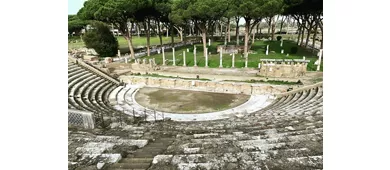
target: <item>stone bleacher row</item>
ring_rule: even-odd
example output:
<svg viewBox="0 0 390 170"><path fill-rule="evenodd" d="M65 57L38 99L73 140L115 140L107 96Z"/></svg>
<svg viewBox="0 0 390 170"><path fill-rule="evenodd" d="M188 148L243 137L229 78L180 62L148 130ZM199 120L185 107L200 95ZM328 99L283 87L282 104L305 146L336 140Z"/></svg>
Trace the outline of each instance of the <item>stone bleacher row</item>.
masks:
<svg viewBox="0 0 390 170"><path fill-rule="evenodd" d="M169 122L148 124L144 130L147 131L142 138L155 138L156 140L160 138L173 138L173 143L166 145L166 149L159 148L158 152L147 148L143 149L139 149L137 155L130 154L117 163L107 168L112 170L119 169L150 169L154 170L171 169L294 169L322 169L323 141L322 102L323 89L320 85L315 87L280 96L270 105L262 110L256 112L241 118L232 118L214 121L192 122Z"/></svg>
<svg viewBox="0 0 390 170"><path fill-rule="evenodd" d="M92 112L93 113L103 114L103 116L111 116L116 113L121 114L111 106L108 101L108 96L114 89L118 87L116 83L92 71L72 62L68 60L68 108L73 109Z"/></svg>
<svg viewBox="0 0 390 170"><path fill-rule="evenodd" d="M155 141L142 146L126 155L122 155L121 160L107 168L110 169L242 169L322 169L323 118L323 86L319 85L314 87L279 96L274 102L265 108L252 114L237 118L231 118L213 121L193 122L175 122L171 121L140 124L136 136L129 136L128 140L136 140L155 139ZM68 67L69 108L109 114L118 112L109 105L109 99L116 99L118 103L131 103L124 97L133 94L131 87L121 87L76 64L69 62Z"/></svg>

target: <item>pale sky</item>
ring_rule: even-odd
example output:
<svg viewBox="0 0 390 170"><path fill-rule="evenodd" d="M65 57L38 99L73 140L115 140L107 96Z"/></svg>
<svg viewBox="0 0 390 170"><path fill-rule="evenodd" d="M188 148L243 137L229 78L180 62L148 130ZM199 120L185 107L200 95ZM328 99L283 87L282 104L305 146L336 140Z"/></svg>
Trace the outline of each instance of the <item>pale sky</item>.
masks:
<svg viewBox="0 0 390 170"><path fill-rule="evenodd" d="M78 10L82 8L84 3L87 0L68 0L68 14L77 14L77 12L80 11ZM242 17L239 22L239 24L244 24L245 22L245 21Z"/></svg>
<svg viewBox="0 0 390 170"><path fill-rule="evenodd" d="M68 14L77 14L78 10L82 8L83 6L84 1L87 1L85 0L68 0Z"/></svg>

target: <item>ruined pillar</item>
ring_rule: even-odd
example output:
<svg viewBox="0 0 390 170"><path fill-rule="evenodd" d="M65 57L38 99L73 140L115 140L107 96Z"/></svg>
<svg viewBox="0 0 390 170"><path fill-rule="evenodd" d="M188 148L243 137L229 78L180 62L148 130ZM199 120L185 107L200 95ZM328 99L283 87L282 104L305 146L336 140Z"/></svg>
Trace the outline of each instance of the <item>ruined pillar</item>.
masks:
<svg viewBox="0 0 390 170"><path fill-rule="evenodd" d="M222 47L220 47L220 63L219 67L222 68L223 67L222 62Z"/></svg>
<svg viewBox="0 0 390 170"><path fill-rule="evenodd" d="M175 48L172 48L173 56L173 66L176 66L175 57Z"/></svg>
<svg viewBox="0 0 390 170"><path fill-rule="evenodd" d="M196 46L194 46L194 66L197 67L196 53Z"/></svg>
<svg viewBox="0 0 390 170"><path fill-rule="evenodd" d="M205 58L206 56L205 61L205 67L208 67L208 49L206 47L205 51L206 49L206 55Z"/></svg>
<svg viewBox="0 0 390 170"><path fill-rule="evenodd" d="M186 52L184 50L183 53L183 66L186 66L186 55L185 57Z"/></svg>
<svg viewBox="0 0 390 170"><path fill-rule="evenodd" d="M245 68L247 68L248 64L248 54L247 52L245 59Z"/></svg>
<svg viewBox="0 0 390 170"><path fill-rule="evenodd" d="M162 46L162 51L163 63L164 67L166 65L165 56L165 51L164 53L165 48L163 47Z"/></svg>
<svg viewBox="0 0 390 170"><path fill-rule="evenodd" d="M233 53L232 58L232 68L236 67L234 65L235 53Z"/></svg>
<svg viewBox="0 0 390 170"><path fill-rule="evenodd" d="M319 60L317 67L317 71L320 71L321 60L322 56L323 49L320 49L319 53L318 57L319 55L319 59L318 62Z"/></svg>

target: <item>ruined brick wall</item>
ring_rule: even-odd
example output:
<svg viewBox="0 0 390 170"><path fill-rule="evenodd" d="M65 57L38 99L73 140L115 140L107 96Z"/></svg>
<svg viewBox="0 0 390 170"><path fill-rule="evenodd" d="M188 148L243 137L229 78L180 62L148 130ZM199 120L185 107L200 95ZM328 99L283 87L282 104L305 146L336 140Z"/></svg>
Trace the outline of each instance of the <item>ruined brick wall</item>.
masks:
<svg viewBox="0 0 390 170"><path fill-rule="evenodd" d="M260 84L243 83L231 82L217 82L209 81L187 80L178 79L160 78L149 77L127 76L122 76L121 78L125 83L132 84L143 84L147 86L154 87L167 88L174 89L193 90L211 92L227 93L236 94L245 94L249 95L254 94L277 94L282 93L287 91L287 86L276 85Z"/></svg>
<svg viewBox="0 0 390 170"><path fill-rule="evenodd" d="M260 68L258 75L268 77L285 77L294 78L304 76L306 73L307 65L310 60L282 59L261 59Z"/></svg>

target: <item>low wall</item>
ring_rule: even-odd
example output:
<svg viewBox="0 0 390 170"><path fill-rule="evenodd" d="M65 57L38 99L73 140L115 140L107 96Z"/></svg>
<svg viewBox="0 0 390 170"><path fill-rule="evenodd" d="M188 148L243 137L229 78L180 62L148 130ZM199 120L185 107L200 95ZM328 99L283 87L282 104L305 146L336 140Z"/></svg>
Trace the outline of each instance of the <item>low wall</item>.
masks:
<svg viewBox="0 0 390 170"><path fill-rule="evenodd" d="M258 75L264 76L267 77L284 77L295 78L304 76L306 74L307 66L307 64L311 61L309 60L288 59L261 59L260 68Z"/></svg>
<svg viewBox="0 0 390 170"><path fill-rule="evenodd" d="M99 75L116 84L119 85L120 83L119 81L111 77L105 73L94 67L89 65L83 61L81 60L83 59L76 59L70 56L68 56L68 59L75 63L80 64L78 65L82 66L87 69Z"/></svg>
<svg viewBox="0 0 390 170"><path fill-rule="evenodd" d="M189 80L166 78L144 77L136 76L121 76L120 78L123 82L134 85L137 84L142 84L149 87L168 88L173 89L194 90L198 91L215 92L224 93L253 95L276 94L282 93L287 91L287 86L276 85L260 84L243 83L231 82L221 82L209 81Z"/></svg>
<svg viewBox="0 0 390 170"><path fill-rule="evenodd" d="M321 82L311 85L305 86L301 88L287 92L281 93L276 95L276 97L288 96L289 95L299 92L311 89L318 87L322 87L323 86L323 82Z"/></svg>
<svg viewBox="0 0 390 170"><path fill-rule="evenodd" d="M93 113L91 112L82 111L73 109L68 109L68 124L74 126L82 127L88 129L92 129L94 128L94 124Z"/></svg>

